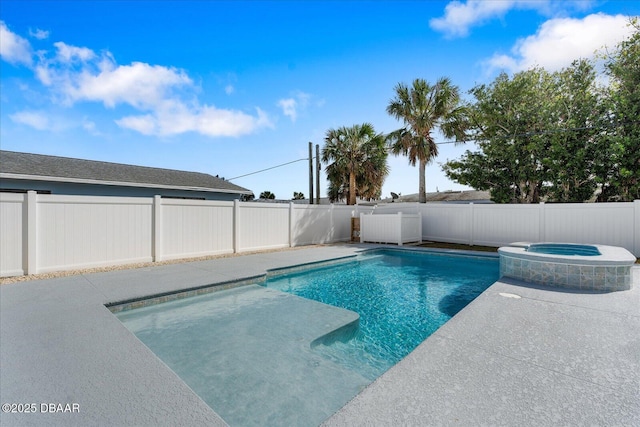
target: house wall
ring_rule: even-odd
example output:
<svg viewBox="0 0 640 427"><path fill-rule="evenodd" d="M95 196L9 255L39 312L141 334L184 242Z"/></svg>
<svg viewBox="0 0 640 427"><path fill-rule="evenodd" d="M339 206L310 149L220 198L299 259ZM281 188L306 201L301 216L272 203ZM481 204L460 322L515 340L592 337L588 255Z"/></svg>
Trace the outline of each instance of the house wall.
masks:
<svg viewBox="0 0 640 427"><path fill-rule="evenodd" d="M165 197L175 197L202 198L206 200L213 200L232 201L240 198L240 194L234 193L195 191L172 189L150 188L130 186L105 185L76 183L34 180L19 180L7 178L3 178L0 183L0 187L3 189L46 191L52 194L65 195L102 196L129 197L153 197L159 194Z"/></svg>
<svg viewBox="0 0 640 427"><path fill-rule="evenodd" d="M640 200L628 203L580 204L498 205L398 204L376 207L325 205L303 205L231 201L206 201L135 197L69 196L38 194L32 191L26 194L0 193L0 277L54 271L220 254L350 240L351 217L359 217L360 213L387 214L420 214L423 240L494 246L506 245L515 241L553 241L612 245L623 247L640 257Z"/></svg>

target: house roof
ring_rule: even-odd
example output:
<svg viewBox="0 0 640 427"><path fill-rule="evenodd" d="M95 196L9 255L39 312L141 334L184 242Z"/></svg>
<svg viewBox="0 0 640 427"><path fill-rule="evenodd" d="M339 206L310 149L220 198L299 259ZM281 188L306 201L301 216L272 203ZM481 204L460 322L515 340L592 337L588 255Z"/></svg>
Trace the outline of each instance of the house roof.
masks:
<svg viewBox="0 0 640 427"><path fill-rule="evenodd" d="M467 203L471 202L478 203L492 203L490 199L490 194L488 191L468 190L463 191L453 191L431 192L426 194L427 202ZM419 199L419 195L417 194L402 195L394 202L417 202ZM383 202L391 202L395 200L388 198L383 200Z"/></svg>
<svg viewBox="0 0 640 427"><path fill-rule="evenodd" d="M251 194L251 191L220 178L204 173L175 170L97 161L37 154L0 150L0 178L27 179L94 184L165 188L200 191L247 194Z"/></svg>

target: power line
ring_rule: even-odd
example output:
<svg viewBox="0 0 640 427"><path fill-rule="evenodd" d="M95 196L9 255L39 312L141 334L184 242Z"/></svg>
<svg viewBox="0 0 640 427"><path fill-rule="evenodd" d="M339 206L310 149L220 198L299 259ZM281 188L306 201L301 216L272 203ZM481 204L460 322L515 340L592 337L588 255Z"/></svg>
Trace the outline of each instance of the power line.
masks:
<svg viewBox="0 0 640 427"><path fill-rule="evenodd" d="M599 126L589 126L585 127L581 127L562 129L558 129L535 131L520 133L508 136L509 137L523 137L536 135L540 135L563 132L568 132L584 130L598 130L607 129L607 127ZM260 170L252 172L228 179L226 181L231 181L237 179L267 171L302 161L309 161L308 157L291 161ZM474 138L463 141L447 141L437 142L436 145L453 144L462 144L468 142L475 142ZM316 159L315 155L312 159Z"/></svg>
<svg viewBox="0 0 640 427"><path fill-rule="evenodd" d="M270 170L285 166L294 163L302 161L307 161L310 159L306 158L302 158L302 159L295 160L274 166L260 170L252 172L242 175L228 179L227 180L227 181L231 181L240 178L252 175Z"/></svg>
<svg viewBox="0 0 640 427"><path fill-rule="evenodd" d="M230 181L235 180L244 177L256 174L274 169L285 166L302 161L307 161L310 159L307 157L291 161L260 170L248 173L242 175L227 179L225 180ZM458 141L444 141L446 142L435 143L438 145L442 144L446 144L459 143ZM313 159L317 158L314 155L312 158Z"/></svg>

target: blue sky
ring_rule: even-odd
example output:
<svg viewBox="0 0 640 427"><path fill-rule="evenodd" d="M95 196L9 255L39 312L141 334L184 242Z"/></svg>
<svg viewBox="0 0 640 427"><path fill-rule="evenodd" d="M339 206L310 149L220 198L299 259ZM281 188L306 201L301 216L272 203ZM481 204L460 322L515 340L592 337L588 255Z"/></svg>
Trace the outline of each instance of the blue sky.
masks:
<svg viewBox="0 0 640 427"><path fill-rule="evenodd" d="M554 71L581 57L591 57L604 46L612 47L629 34L628 17L640 15L640 2L632 1L381 1L319 2L287 1L55 1L3 0L0 12L0 143L1 149L210 173L228 179L307 157L309 141L322 146L326 130L370 121L378 132L390 132L401 125L384 112L397 83L422 78L432 82L446 75L465 93L476 84L489 83L502 71L512 73L538 65ZM308 162L302 161L232 181L256 193L268 190L287 200L298 190L308 196ZM402 157L389 157L390 173L383 188L383 198L392 192L407 194L417 193L419 172ZM436 161L427 167L427 191L465 189L446 178L438 165L476 147L471 143L464 145L442 144ZM324 197L327 181L321 174L321 192Z"/></svg>

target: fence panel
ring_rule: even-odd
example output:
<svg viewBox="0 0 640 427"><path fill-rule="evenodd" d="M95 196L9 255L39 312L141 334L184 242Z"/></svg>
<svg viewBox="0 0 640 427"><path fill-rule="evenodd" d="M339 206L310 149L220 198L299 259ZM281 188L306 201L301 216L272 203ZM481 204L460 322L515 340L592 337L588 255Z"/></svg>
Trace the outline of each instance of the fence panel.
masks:
<svg viewBox="0 0 640 427"><path fill-rule="evenodd" d="M234 202L221 201L208 201L161 199L162 219L162 246L161 251L162 259L175 259L229 253L234 252L233 231Z"/></svg>
<svg viewBox="0 0 640 427"><path fill-rule="evenodd" d="M0 200L0 276L15 276L25 274L26 267L23 259L25 246L26 226L24 219L26 211L26 194L21 194L1 193Z"/></svg>
<svg viewBox="0 0 640 427"><path fill-rule="evenodd" d="M586 210L584 204L546 204L544 210L545 216L544 221L545 227L543 236L541 240L547 240L559 242L586 243L620 246L624 247L633 252L634 248L634 203L600 203L590 204Z"/></svg>
<svg viewBox="0 0 640 427"><path fill-rule="evenodd" d="M423 240L430 240L442 242L459 243L470 243L472 213L468 205L448 204L425 204L421 209L423 221Z"/></svg>
<svg viewBox="0 0 640 427"><path fill-rule="evenodd" d="M351 219L353 216L357 216L355 206L349 206L333 205L333 242L350 241L351 239Z"/></svg>
<svg viewBox="0 0 640 427"><path fill-rule="evenodd" d="M373 211L373 214L396 214L399 212L410 214L417 214L422 211L424 204L422 205L416 202L417 203L391 203L383 205L377 205Z"/></svg>
<svg viewBox="0 0 640 427"><path fill-rule="evenodd" d="M540 214L541 210L539 205L521 205L511 204L507 205L475 204L471 207L473 212L472 237L469 242L476 245L499 246L519 241L540 241Z"/></svg>
<svg viewBox="0 0 640 427"><path fill-rule="evenodd" d="M293 246L328 243L332 241L333 231L332 207L328 205L293 205L292 232L292 242Z"/></svg>
<svg viewBox="0 0 640 427"><path fill-rule="evenodd" d="M152 199L131 197L82 196L37 195L37 272L43 272L140 262L152 261Z"/></svg>
<svg viewBox="0 0 640 427"><path fill-rule="evenodd" d="M288 247L290 230L289 223L289 204L243 202L239 202L238 216L237 219L239 225L238 232L238 240L236 243L236 252L246 251Z"/></svg>

